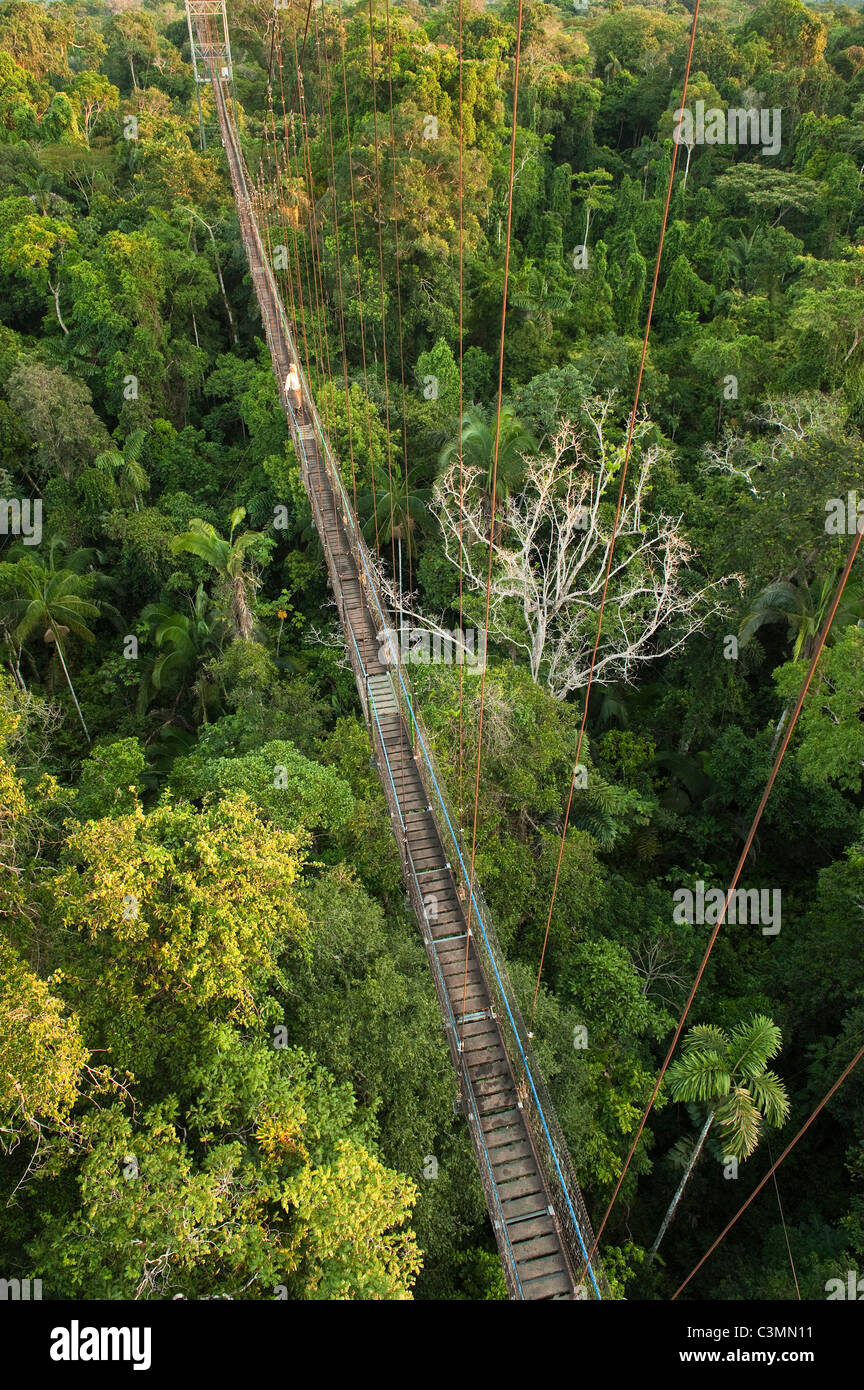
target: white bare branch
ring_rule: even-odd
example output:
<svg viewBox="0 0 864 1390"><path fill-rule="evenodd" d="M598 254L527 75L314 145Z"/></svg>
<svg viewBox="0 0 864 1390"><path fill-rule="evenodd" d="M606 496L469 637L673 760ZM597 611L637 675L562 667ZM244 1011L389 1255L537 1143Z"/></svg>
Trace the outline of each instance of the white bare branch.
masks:
<svg viewBox="0 0 864 1390"><path fill-rule="evenodd" d="M617 484L624 451L606 438L611 402L595 400L588 404L586 423L580 431L566 421L559 428L549 453L528 460L521 490L509 497L493 527L479 469L453 463L439 479L432 505L442 528L446 556L461 570L467 591L485 594L491 529L493 556L488 632L526 655L533 679L559 698L586 685L613 535ZM677 650L715 614L724 611L720 594L728 579L706 584L695 583L689 566L695 552L680 531L680 519L646 513L646 490L659 450L643 443L651 424L644 418L636 425L629 488L622 501L609 577L603 627L594 665L595 679L631 682L644 665Z"/></svg>

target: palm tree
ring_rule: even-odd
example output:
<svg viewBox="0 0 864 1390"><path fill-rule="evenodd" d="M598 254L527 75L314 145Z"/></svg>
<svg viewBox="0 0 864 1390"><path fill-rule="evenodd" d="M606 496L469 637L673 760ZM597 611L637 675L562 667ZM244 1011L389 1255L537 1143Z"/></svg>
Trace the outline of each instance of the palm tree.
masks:
<svg viewBox="0 0 864 1390"><path fill-rule="evenodd" d="M717 1125L723 1153L741 1160L749 1157L759 1144L762 1119L775 1128L784 1124L790 1109L784 1084L765 1064L781 1049L781 1032L769 1017L755 1014L749 1022L740 1025L728 1035L720 1028L709 1024L691 1027L683 1043L680 1058L669 1068L668 1075L673 1100L707 1107L706 1117L681 1179L650 1252L652 1260L671 1222L713 1125Z"/></svg>
<svg viewBox="0 0 864 1390"><path fill-rule="evenodd" d="M525 283L521 289L514 290L510 296L510 303L524 314L526 322L533 320L544 336L549 338L553 331L555 315L561 313L570 307L572 300L572 292L568 295L549 287L548 277L538 270L532 268L524 277Z"/></svg>
<svg viewBox="0 0 864 1390"><path fill-rule="evenodd" d="M50 546L48 566L31 554L23 555L16 563L3 566L12 581L17 596L0 605L0 621L15 623L13 635L20 648L36 630L42 628L43 642L54 645L71 695L89 745L90 735L68 669L63 649L63 641L71 632L86 641L94 641L94 635L87 624L100 616L100 607L83 596L90 583L89 577L82 574L74 567L87 552L75 552L65 568L57 569L54 562L55 552L64 545L56 537Z"/></svg>
<svg viewBox="0 0 864 1390"><path fill-rule="evenodd" d="M141 619L149 625L157 652L142 684L141 705L146 708L158 692L169 689L180 694L186 681L209 656L217 656L221 648L222 620L215 614L215 607L205 592L203 585L199 585L194 598L189 600L189 613L178 612L166 603L149 604L142 612ZM203 677L196 682L194 689L200 701L202 719L206 724L208 682Z"/></svg>
<svg viewBox="0 0 864 1390"><path fill-rule="evenodd" d="M739 627L739 643L744 647L763 625L787 622L790 637L794 637L792 660L810 662L834 595L842 566L838 562L827 576L818 591L805 580L799 584L795 583L795 575L768 584L755 597ZM850 579L843 592L827 640L831 641L844 626L864 621L864 586L860 579ZM773 753L784 729L794 702L789 701L776 725L770 752Z"/></svg>
<svg viewBox="0 0 864 1390"><path fill-rule="evenodd" d="M409 540L415 530L428 516L427 502L431 495L431 489L416 485L416 472L409 469L407 479L403 470L394 467L391 476L378 464L374 469L375 489L368 488L358 493L357 508L367 540L377 535L380 542L387 543L392 539Z"/></svg>
<svg viewBox="0 0 864 1390"><path fill-rule="evenodd" d="M116 483L121 500L127 505L132 502L136 511L140 510L139 495L147 491L150 485L149 477L140 462L140 457L146 437L146 431L139 428L131 432L122 446L113 444L94 459L94 468L109 475Z"/></svg>
<svg viewBox="0 0 864 1390"><path fill-rule="evenodd" d="M491 496L495 457L496 420L494 411L489 415L481 406L473 405L466 410L461 419L459 436L446 445L439 458L439 465L443 470L461 455L468 466L480 468L485 480L486 492ZM495 502L500 504L520 483L525 471L524 454L536 452L538 446L533 436L516 417L511 405L501 407Z"/></svg>
<svg viewBox="0 0 864 1390"><path fill-rule="evenodd" d="M373 466L374 487L359 493L357 497L357 509L363 531L369 543L376 539L381 546L395 539L398 551L396 575L400 597L399 628L402 626L401 604L402 584L402 542L407 541L409 576L412 568L412 542L414 531L428 516L427 504L432 489L415 486L416 472L394 468L390 477L381 466Z"/></svg>
<svg viewBox="0 0 864 1390"><path fill-rule="evenodd" d="M749 237L742 233L734 240L728 237L720 253L720 262L725 265L733 284L746 286L749 259L752 253L756 234L755 229Z"/></svg>
<svg viewBox="0 0 864 1390"><path fill-rule="evenodd" d="M246 569L246 559L248 550L263 538L260 533L245 531L235 537L236 528L246 515L246 508L238 507L230 514L228 539L220 537L211 523L194 517L190 522L188 531L173 541L172 548L175 553L186 552L197 555L211 565L220 576L228 590L228 604L237 635L244 640L250 640L253 632L253 620L250 601L256 583Z"/></svg>
<svg viewBox="0 0 864 1390"><path fill-rule="evenodd" d="M838 563L825 579L818 591L804 581L798 585L794 581L796 575L770 583L757 594L739 628L739 643L744 646L762 625L784 622L788 624L790 637L794 635L793 661L810 660L816 647L816 643L835 592L841 567ZM860 580L853 580L846 585L833 622L829 640L843 627L864 618L864 587Z"/></svg>

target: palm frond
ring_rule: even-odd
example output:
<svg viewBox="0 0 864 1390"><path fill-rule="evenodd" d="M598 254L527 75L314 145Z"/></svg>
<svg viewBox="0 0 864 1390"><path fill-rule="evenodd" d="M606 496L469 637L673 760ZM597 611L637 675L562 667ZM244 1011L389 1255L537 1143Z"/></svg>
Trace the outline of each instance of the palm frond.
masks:
<svg viewBox="0 0 864 1390"><path fill-rule="evenodd" d="M769 1070L748 1080L747 1086L755 1102L759 1107L768 1123L774 1127L781 1127L789 1116L790 1103L782 1081L773 1071Z"/></svg>
<svg viewBox="0 0 864 1390"><path fill-rule="evenodd" d="M676 1101L708 1101L728 1094L731 1082L727 1061L722 1053L711 1050L693 1052L681 1057L669 1068L668 1075L671 1094Z"/></svg>
<svg viewBox="0 0 864 1390"><path fill-rule="evenodd" d="M731 1070L749 1079L762 1073L768 1060L779 1051L781 1044L781 1030L765 1015L756 1015L750 1020L734 1029L731 1034L727 1053Z"/></svg>
<svg viewBox="0 0 864 1390"><path fill-rule="evenodd" d="M745 1087L734 1087L730 1094L718 1105L716 1112L718 1135L726 1153L739 1159L746 1159L753 1153L758 1144L761 1126L761 1118L753 1097Z"/></svg>

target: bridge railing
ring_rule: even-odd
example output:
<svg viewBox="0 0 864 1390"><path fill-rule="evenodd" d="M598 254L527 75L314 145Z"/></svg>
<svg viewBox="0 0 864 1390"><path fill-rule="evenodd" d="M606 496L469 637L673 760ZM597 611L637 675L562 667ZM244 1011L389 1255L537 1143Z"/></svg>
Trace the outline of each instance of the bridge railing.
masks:
<svg viewBox="0 0 864 1390"><path fill-rule="evenodd" d="M534 1054L530 1032L525 1023L496 933L493 914L471 869L471 858L431 746L430 736L399 668L390 676L406 721L413 730L418 751L417 766L428 796L451 868L456 876L465 911L516 1084L519 1100L543 1173L573 1271L585 1270L595 1237L554 1106ZM592 1260L580 1291L587 1297L612 1297L607 1282L596 1260Z"/></svg>
<svg viewBox="0 0 864 1390"><path fill-rule="evenodd" d="M611 1291L597 1259L587 1261L595 1239L564 1136L533 1051L530 1034L520 1010L494 926L494 918L471 868L471 859L433 752L431 739L405 680L398 658L390 674L393 691L415 746L415 759L450 866L455 876L523 1110L573 1272L586 1271L587 1279L578 1287L582 1298L611 1298ZM213 82L231 134L240 188L283 337L299 370L306 418L312 425L359 576L384 633L393 629L379 589L375 564L363 537L317 409L251 206L240 146L221 100L218 81ZM297 420L289 404L288 411L295 448L325 548L329 549L309 461ZM348 653L365 698L365 710L378 753L387 758L363 661L358 650ZM428 914L414 866L408 862L408 881L415 886L411 896L425 937L429 930ZM285 354L274 325L265 311L264 324L282 396L280 373ZM493 1211L501 1207L487 1155L488 1174L481 1163L479 1172ZM459 1042L443 979L435 978L436 989L444 1005L448 1033ZM473 1128L482 1145L482 1130L475 1100L469 1084L466 1093ZM518 1285L512 1251L504 1269L512 1292L514 1277ZM403 861L410 856L403 824L400 845ZM510 1244L501 1213L503 1241ZM344 620L341 597L337 592L340 615ZM335 559L331 551L328 556L335 574Z"/></svg>
<svg viewBox="0 0 864 1390"><path fill-rule="evenodd" d="M382 770L386 769L385 796L399 825L398 842L410 898L421 932L429 961L455 1068L459 1071L461 1054L458 1028L436 949L429 910L411 850L391 764L379 718L374 694L370 687L362 657L349 625L354 650L352 663L363 672L373 747ZM488 1210L492 1218L506 1283L511 1297L522 1301L525 1297L484 1134L477 1099L467 1071L461 1070L461 1093L478 1161L478 1170Z"/></svg>

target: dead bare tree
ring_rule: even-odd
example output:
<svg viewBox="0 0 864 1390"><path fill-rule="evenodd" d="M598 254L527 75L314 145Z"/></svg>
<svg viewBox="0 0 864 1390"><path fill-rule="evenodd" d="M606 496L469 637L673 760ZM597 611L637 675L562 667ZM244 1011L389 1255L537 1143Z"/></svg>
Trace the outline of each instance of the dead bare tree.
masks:
<svg viewBox="0 0 864 1390"><path fill-rule="evenodd" d="M741 479L754 497L759 498L765 495L764 477L760 483L760 474L764 474L765 466L791 457L797 445L814 435L825 433L843 434L847 428L845 412L837 399L804 392L800 397L770 397L755 411L746 412L746 421L754 427L754 434L740 434L728 429L719 443L704 445L702 472L714 472Z"/></svg>
<svg viewBox="0 0 864 1390"><path fill-rule="evenodd" d="M586 685L612 538L622 448L606 438L612 401L595 399L588 403L584 427L562 422L548 452L527 462L521 490L508 498L492 534L493 560L489 608L489 633L526 655L532 677L560 699ZM681 518L649 513L644 503L651 473L660 453L656 445L642 447L651 424L645 417L637 424L630 467L632 486L622 501L610 573L603 628L594 666L595 679L630 682L644 665L676 651L714 615L726 611L720 593L731 579L700 583L689 573L694 550L680 530ZM467 591L485 595L490 534L489 509L478 468L460 467L457 459L439 479L432 505L442 528L446 555L461 570Z"/></svg>

